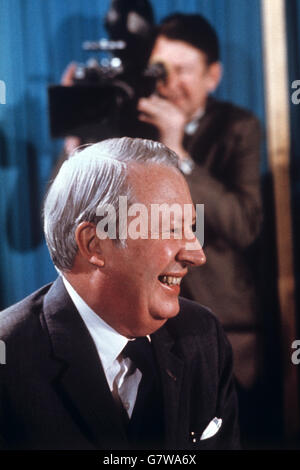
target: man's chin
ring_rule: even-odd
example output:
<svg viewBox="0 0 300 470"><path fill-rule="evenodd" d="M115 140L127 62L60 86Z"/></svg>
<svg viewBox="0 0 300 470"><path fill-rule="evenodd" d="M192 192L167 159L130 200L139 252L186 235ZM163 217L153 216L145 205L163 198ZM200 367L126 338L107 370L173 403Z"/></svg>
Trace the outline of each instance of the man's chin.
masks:
<svg viewBox="0 0 300 470"><path fill-rule="evenodd" d="M165 302L163 304L163 308L158 309L152 312L152 318L153 318L158 321L164 321L164 322L171 318L175 317L179 312L180 308L179 304L178 297L177 298L171 301Z"/></svg>

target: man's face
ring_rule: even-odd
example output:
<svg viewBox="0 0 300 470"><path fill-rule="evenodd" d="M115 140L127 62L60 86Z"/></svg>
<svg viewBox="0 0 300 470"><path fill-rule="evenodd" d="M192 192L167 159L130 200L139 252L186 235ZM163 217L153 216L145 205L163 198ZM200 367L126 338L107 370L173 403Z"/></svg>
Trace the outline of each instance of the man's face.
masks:
<svg viewBox="0 0 300 470"><path fill-rule="evenodd" d="M199 243L196 239L194 250L187 250L188 239L174 239L172 232L169 239L162 239L162 228L160 224L158 239L127 239L127 246L123 249L111 240L104 240L105 260L104 280L99 298L103 319L122 334L128 337L144 336L153 332L159 328L170 318L175 316L179 311L178 297L180 289L180 281L187 272L187 267L191 265L202 265L205 261L205 256ZM187 184L182 176L177 170L155 164L149 166L136 165L131 167L130 178L136 199L147 207L150 216L151 204L179 204L183 211L183 204L193 204ZM179 220L171 218L171 231L179 227Z"/></svg>
<svg viewBox="0 0 300 470"><path fill-rule="evenodd" d="M150 62L162 62L167 69L168 73L166 83L162 81L158 82L157 90L159 94L167 99L183 111L187 118L191 118L199 108L204 108L209 93L215 90L220 78L220 67L219 63L208 65L205 54L198 49L183 41L169 39L163 36L159 36L154 45L150 58Z"/></svg>

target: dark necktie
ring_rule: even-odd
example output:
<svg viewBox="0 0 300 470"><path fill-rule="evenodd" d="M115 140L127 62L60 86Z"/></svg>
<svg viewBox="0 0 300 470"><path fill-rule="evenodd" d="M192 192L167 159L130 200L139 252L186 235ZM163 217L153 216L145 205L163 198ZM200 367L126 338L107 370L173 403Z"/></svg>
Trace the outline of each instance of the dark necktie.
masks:
<svg viewBox="0 0 300 470"><path fill-rule="evenodd" d="M127 343L122 352L124 357L129 357L133 363L142 372L142 378L138 390L136 401L131 418L128 425L128 436L132 446L135 449L163 448L163 416L162 393L157 366L151 344L146 337L141 337Z"/></svg>
<svg viewBox="0 0 300 470"><path fill-rule="evenodd" d="M124 357L129 357L135 366L141 371L143 375L148 373L152 371L155 366L153 354L152 349L150 342L147 337L139 337L134 340L130 341L129 340L122 352Z"/></svg>

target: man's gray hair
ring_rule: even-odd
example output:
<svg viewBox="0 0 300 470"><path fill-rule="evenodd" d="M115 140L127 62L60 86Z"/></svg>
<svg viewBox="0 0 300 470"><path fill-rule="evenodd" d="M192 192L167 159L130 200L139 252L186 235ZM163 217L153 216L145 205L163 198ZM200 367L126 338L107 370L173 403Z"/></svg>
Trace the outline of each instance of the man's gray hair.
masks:
<svg viewBox="0 0 300 470"><path fill-rule="evenodd" d="M127 196L129 202L133 200L134 194L128 182L128 164L135 162L143 164L155 163L178 168L178 156L164 145L150 140L126 137L109 139L98 143L80 148L64 162L58 174L51 185L45 200L43 213L44 217L44 232L49 251L54 264L60 271L67 271L71 269L77 252L77 244L75 238L76 227L83 221L96 223L97 219L96 212L97 208L111 204L115 209L118 216L118 199L120 195Z"/></svg>

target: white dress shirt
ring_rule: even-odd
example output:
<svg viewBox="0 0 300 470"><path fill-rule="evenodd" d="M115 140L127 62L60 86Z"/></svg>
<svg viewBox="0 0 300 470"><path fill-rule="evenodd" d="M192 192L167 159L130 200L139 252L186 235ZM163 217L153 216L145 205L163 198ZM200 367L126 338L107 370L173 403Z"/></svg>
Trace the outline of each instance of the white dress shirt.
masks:
<svg viewBox="0 0 300 470"><path fill-rule="evenodd" d="M205 114L205 110L203 109L199 109L194 115L192 119L185 125L185 129L184 130L187 135L193 135L196 131L198 127L199 123L199 121L203 116Z"/></svg>
<svg viewBox="0 0 300 470"><path fill-rule="evenodd" d="M79 295L66 279L62 277L66 289L85 324L95 344L107 381L109 387L115 400L120 399L129 417L131 417L136 400L138 388L142 375L139 369L135 367L129 358L123 358L120 354L128 342L128 338L120 334L110 326L93 311Z"/></svg>

